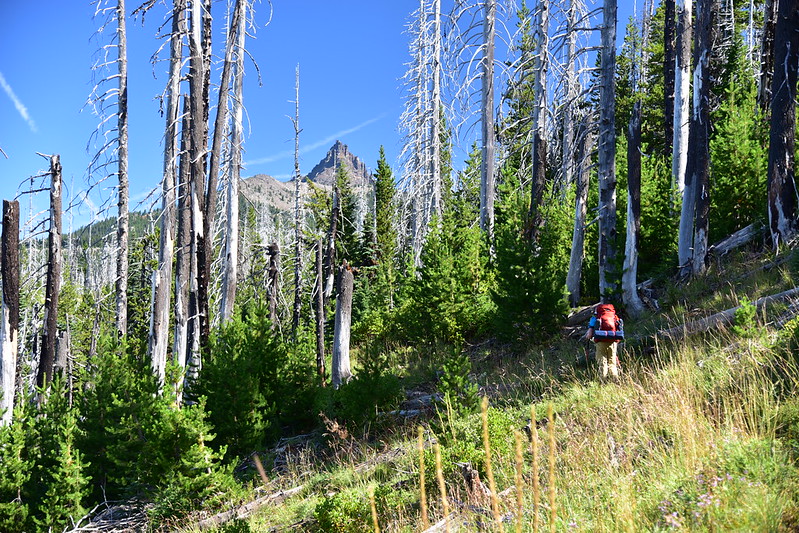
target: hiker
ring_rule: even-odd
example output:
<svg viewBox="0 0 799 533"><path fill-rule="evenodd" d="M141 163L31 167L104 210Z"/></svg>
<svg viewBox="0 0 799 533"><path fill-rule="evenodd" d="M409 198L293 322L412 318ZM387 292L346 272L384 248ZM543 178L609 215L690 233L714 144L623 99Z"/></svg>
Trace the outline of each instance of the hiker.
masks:
<svg viewBox="0 0 799 533"><path fill-rule="evenodd" d="M612 378L618 378L620 371L618 357L618 343L624 338L623 329L623 322L616 314L614 305L602 303L595 306L594 313L589 322L589 326L584 339L594 341L596 348L596 358L600 368L602 378L606 379L609 373Z"/></svg>

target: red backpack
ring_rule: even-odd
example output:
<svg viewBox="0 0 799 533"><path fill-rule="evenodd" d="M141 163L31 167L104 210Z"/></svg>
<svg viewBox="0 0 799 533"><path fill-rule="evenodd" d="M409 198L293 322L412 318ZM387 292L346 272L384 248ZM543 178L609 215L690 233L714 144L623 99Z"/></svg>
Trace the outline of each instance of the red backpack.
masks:
<svg viewBox="0 0 799 533"><path fill-rule="evenodd" d="M597 306L595 315L596 321L594 328L594 335L593 339L595 342L600 341L618 342L624 339L623 326L623 322L616 314L613 304L601 304Z"/></svg>

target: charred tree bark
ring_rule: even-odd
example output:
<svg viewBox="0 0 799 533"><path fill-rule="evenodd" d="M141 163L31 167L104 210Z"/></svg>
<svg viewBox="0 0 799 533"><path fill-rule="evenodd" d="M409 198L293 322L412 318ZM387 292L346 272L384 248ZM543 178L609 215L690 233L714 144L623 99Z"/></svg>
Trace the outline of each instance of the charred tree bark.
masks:
<svg viewBox="0 0 799 533"><path fill-rule="evenodd" d="M12 422L16 385L16 374L18 354L19 308L19 219L20 215L19 202L3 200L3 220L1 254L0 258L2 269L2 327L0 331L0 347L2 351L0 359L0 374L2 378L2 403L0 407L2 414L2 425L8 425Z"/></svg>
<svg viewBox="0 0 799 533"><path fill-rule="evenodd" d="M598 262L599 270L599 290L601 298L605 301L618 291L618 274L615 265L617 232L616 225L616 180L615 157L615 62L617 5L616 0L604 0L604 15L601 36L601 58L600 117L598 147L599 213Z"/></svg>
<svg viewBox="0 0 799 533"><path fill-rule="evenodd" d="M548 48L549 7L547 2L540 2L538 6L538 21L535 34L537 42L537 53L535 63L533 122L533 151L532 185L530 211L530 228L529 237L531 243L537 243L540 231L544 223L541 211L546 185L547 159L546 119L547 107L547 94Z"/></svg>
<svg viewBox="0 0 799 533"><path fill-rule="evenodd" d="M327 250L324 268L326 277L325 282L324 296L326 305L333 293L335 274L337 229L340 210L341 209L340 202L339 193L336 180L334 181L332 195L331 216L328 234L327 245Z"/></svg>
<svg viewBox="0 0 799 533"><path fill-rule="evenodd" d="M128 269L128 242L129 224L128 201L129 192L128 177L128 120L127 97L127 57L125 0L118 0L117 4L118 38L118 92L118 131L119 141L118 156L119 160L118 177L117 264L116 291L116 328L121 337L127 334L127 291Z"/></svg>
<svg viewBox="0 0 799 533"><path fill-rule="evenodd" d="M758 79L758 95L757 100L761 110L764 114L771 111L774 69L776 63L775 58L775 44L778 4L783 3L779 0L765 0L763 15L760 58L760 71Z"/></svg>
<svg viewBox="0 0 799 533"><path fill-rule="evenodd" d="M325 364L325 315L323 277L323 253L322 249L323 241L320 237L317 242L316 257L316 295L315 300L316 322L316 359L317 375L321 386L325 386L326 375Z"/></svg>
<svg viewBox="0 0 799 533"><path fill-rule="evenodd" d="M641 199L641 100L639 99L635 102L628 130L628 148L627 152L628 188L627 217L627 229L624 267L622 277L622 284L623 300L626 310L630 316L637 317L643 312L644 307L637 291L637 279L638 251L640 235Z"/></svg>
<svg viewBox="0 0 799 533"><path fill-rule="evenodd" d="M672 154L674 126L675 82L675 45L676 17L675 0L664 0L664 56L663 60L664 78L664 124L665 132L664 155L667 157Z"/></svg>
<svg viewBox="0 0 799 533"><path fill-rule="evenodd" d="M235 60L232 66L234 74L233 81L233 112L231 134L231 156L229 178L227 186L225 249L225 255L220 314L222 324L233 317L238 275L239 223L239 183L242 165L243 135L243 89L245 42L245 26L248 0L237 0L231 25L235 23L235 32L232 31L229 40L235 35L234 43L228 43L228 47L233 47ZM206 254L212 251L212 239L208 238ZM214 209L208 209L212 224ZM220 106L222 101L220 96Z"/></svg>
<svg viewBox="0 0 799 533"><path fill-rule="evenodd" d="M270 321L273 329L277 327L278 321L277 308L279 289L280 257L280 251L277 243L271 243L268 248L269 259L268 284L268 305Z"/></svg>
<svg viewBox="0 0 799 533"><path fill-rule="evenodd" d="M205 47L210 32L206 30L208 16L204 11L204 3L196 2L191 5L191 28L189 34L190 61L189 65L190 139L190 175L188 188L191 218L191 250L189 283L187 343L186 385L190 385L198 373L201 366L200 350L207 338L207 269L208 263L206 255L204 226L206 173L205 172L208 126L208 70L207 65L210 61L210 51Z"/></svg>
<svg viewBox="0 0 799 533"><path fill-rule="evenodd" d="M579 303L581 295L580 288L584 255L587 205L591 160L590 156L593 146L593 135L585 124L577 158L578 164L577 171L574 228L569 267L567 278L567 289L570 305L575 308Z"/></svg>
<svg viewBox="0 0 799 533"><path fill-rule="evenodd" d="M46 278L43 344L41 352L37 377L37 385L42 388L47 387L52 381L56 353L57 331L57 319L58 301L60 289L61 269L62 186L62 169L59 155L53 155L50 159L51 189L50 194L50 226L48 238L48 266Z"/></svg>
<svg viewBox="0 0 799 533"><path fill-rule="evenodd" d="M797 192L795 182L795 116L797 76L797 64L799 57L799 4L796 0L780 0L775 31L775 47L771 110L771 121L768 168L768 204L769 224L773 245L775 249L787 242L797 232Z"/></svg>
<svg viewBox="0 0 799 533"><path fill-rule="evenodd" d="M176 215L175 211L177 162L178 154L180 83L182 56L182 39L185 32L185 0L175 0L173 4L172 27L170 50L170 72L167 90L163 172L162 183L162 207L158 267L153 274L151 319L148 350L154 374L162 385L164 381L168 339L171 286L175 241L175 231Z"/></svg>
<svg viewBox="0 0 799 533"><path fill-rule="evenodd" d="M485 4L484 26L483 30L484 38L484 48L482 66L482 86L481 90L482 100L481 132L482 146L480 208L480 222L481 228L486 234L489 243L493 243L494 225L495 167L495 138L494 115L494 68L496 0L488 0Z"/></svg>
<svg viewBox="0 0 799 533"><path fill-rule="evenodd" d="M352 376L350 366L349 348L353 289L354 283L353 271L345 261L340 268L336 305L332 362L332 373L331 378L333 387L337 389L344 383L348 382Z"/></svg>
<svg viewBox="0 0 799 533"><path fill-rule="evenodd" d="M175 361L181 369L185 370L187 362L189 311L188 307L191 267L191 239L190 162L189 147L191 143L190 117L188 112L189 100L184 98L183 119L178 175L177 222L176 246L175 299L175 329L174 334L173 357Z"/></svg>
<svg viewBox="0 0 799 533"><path fill-rule="evenodd" d="M697 4L697 20L694 55L694 102L690 133L688 171L692 174L695 200L695 223L693 245L692 268L693 275L705 272L708 244L708 229L710 202L710 163L710 90L711 78L709 66L712 44L711 40L714 15L714 0L699 0Z"/></svg>

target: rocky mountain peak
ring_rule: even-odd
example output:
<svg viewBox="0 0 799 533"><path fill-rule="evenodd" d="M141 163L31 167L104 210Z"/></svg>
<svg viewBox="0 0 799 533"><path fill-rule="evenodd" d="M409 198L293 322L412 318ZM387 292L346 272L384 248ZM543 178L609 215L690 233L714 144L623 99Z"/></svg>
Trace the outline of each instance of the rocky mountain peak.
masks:
<svg viewBox="0 0 799 533"><path fill-rule="evenodd" d="M350 181L353 187L365 187L371 185L372 181L371 175L367 168L365 163L349 151L348 146L337 140L329 150L326 155L310 172L307 176L309 180L321 185L332 186L335 179L337 165L343 165L348 169Z"/></svg>

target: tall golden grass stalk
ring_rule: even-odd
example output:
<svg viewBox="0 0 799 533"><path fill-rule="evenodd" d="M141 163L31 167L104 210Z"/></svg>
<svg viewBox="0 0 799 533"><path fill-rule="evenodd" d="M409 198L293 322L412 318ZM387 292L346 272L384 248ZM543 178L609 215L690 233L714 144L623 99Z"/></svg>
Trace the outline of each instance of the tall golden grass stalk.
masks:
<svg viewBox="0 0 799 533"><path fill-rule="evenodd" d="M486 472L488 478L491 501L492 514L498 529L502 527L497 496L495 480L494 478L491 459L491 452L488 428L488 418L487 414L488 404L488 397L483 397L481 405L483 440L485 455Z"/></svg>
<svg viewBox="0 0 799 533"><path fill-rule="evenodd" d="M425 482L424 440L424 428L420 425L418 428L418 443L419 465L420 500L421 514L423 531L429 529L429 524L426 493Z"/></svg>
<svg viewBox="0 0 799 533"><path fill-rule="evenodd" d="M556 521L557 511L556 507L555 462L555 437L554 418L553 405L550 403L548 407L549 431L549 494L550 516L550 531L553 533L556 531Z"/></svg>
<svg viewBox="0 0 799 533"><path fill-rule="evenodd" d="M538 533L539 529L539 516L540 496L539 473L539 445L536 418L535 403L531 407L531 433L530 438L531 442L533 481L533 493L534 497L533 516L533 529L534 533Z"/></svg>
<svg viewBox="0 0 799 533"><path fill-rule="evenodd" d="M523 483L523 452L521 435L518 430L514 431L515 451L515 478L516 500L516 533L522 533L523 511L523 494L524 490Z"/></svg>
<svg viewBox="0 0 799 533"><path fill-rule="evenodd" d="M371 512L374 528L374 533L380 533L376 504L375 500L374 487L370 487L369 492Z"/></svg>
<svg viewBox="0 0 799 533"><path fill-rule="evenodd" d="M436 477L437 477L442 504L445 527L445 532L449 533L450 529L449 524L449 508L446 487L442 468L440 446L436 441L434 448L436 467Z"/></svg>

